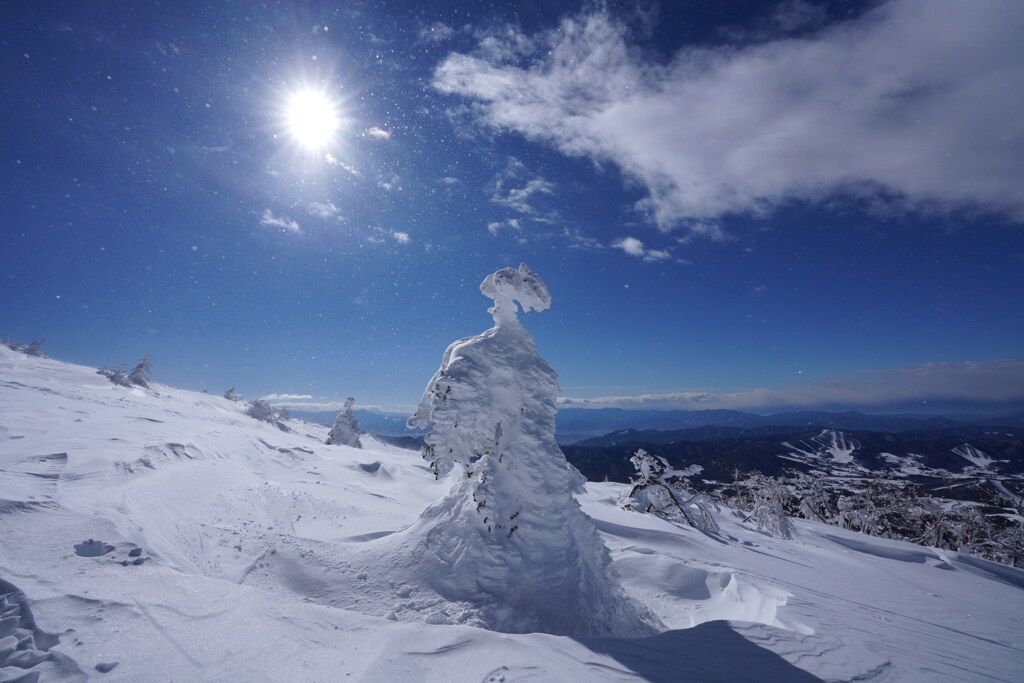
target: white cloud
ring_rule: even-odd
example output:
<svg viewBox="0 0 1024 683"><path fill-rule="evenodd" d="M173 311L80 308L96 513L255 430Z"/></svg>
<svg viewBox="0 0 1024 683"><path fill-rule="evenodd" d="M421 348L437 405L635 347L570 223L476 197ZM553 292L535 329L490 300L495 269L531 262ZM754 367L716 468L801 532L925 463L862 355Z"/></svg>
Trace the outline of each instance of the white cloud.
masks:
<svg viewBox="0 0 1024 683"><path fill-rule="evenodd" d="M345 406L343 401L297 402L283 400L281 401L273 401L274 405L292 410L297 410L313 412L342 411ZM395 413L407 416L416 406L385 406L369 404L358 404L356 410L366 410L381 413Z"/></svg>
<svg viewBox="0 0 1024 683"><path fill-rule="evenodd" d="M789 3L776 19L776 39L740 46L682 49L667 64L656 63L629 44L628 30L602 9L563 20L556 30L529 37L507 29L482 39L475 54L451 54L436 68L434 84L439 90L472 98L474 119L500 130L513 130L556 147L565 154L613 162L647 191L641 205L663 230L694 224L706 227L727 213L763 216L791 200L822 201L838 192L931 213L960 210L993 212L1024 222L1024 122L1018 99L1024 88L1024 1L965 2L954 0L891 0L857 17L800 37L778 38L780 31L805 28L816 20L802 3Z"/></svg>
<svg viewBox="0 0 1024 683"><path fill-rule="evenodd" d="M296 234L301 234L301 228L298 222L285 216L275 216L270 209L265 209L260 220L260 226L276 228Z"/></svg>
<svg viewBox="0 0 1024 683"><path fill-rule="evenodd" d="M649 262L672 260L673 256L668 251L664 250L646 249L642 241L634 237L628 236L615 241L610 245L614 248L620 249L627 254L637 257Z"/></svg>
<svg viewBox="0 0 1024 683"><path fill-rule="evenodd" d="M405 232L397 231L391 231L391 236L398 244L405 245L410 243L411 239L409 234Z"/></svg>
<svg viewBox="0 0 1024 683"><path fill-rule="evenodd" d="M340 209L332 202L328 201L329 202L312 202L309 206L309 211L314 215L316 215L322 218L327 218L338 215L340 213Z"/></svg>
<svg viewBox="0 0 1024 683"><path fill-rule="evenodd" d="M505 168L496 175L491 201L524 214L536 214L537 210L529 201L536 195L553 195L555 185L549 181L528 172L524 164L515 157L510 157ZM541 222L552 222L550 218L541 217ZM514 184L522 187L510 187ZM527 179L523 176L532 176Z"/></svg>
<svg viewBox="0 0 1024 683"><path fill-rule="evenodd" d="M1024 358L988 362L928 363L913 367L851 373L833 380L790 386L774 390L758 389L732 393L693 391L633 396L609 396L594 398L559 398L559 404L564 407L602 408L606 407L660 409L746 409L751 410L826 407L836 406L870 408L917 405L926 408L928 404L961 403L998 405L1024 401Z"/></svg>
<svg viewBox="0 0 1024 683"><path fill-rule="evenodd" d="M456 177L447 176L441 179L442 184L451 185L456 184L460 182Z"/></svg>
<svg viewBox="0 0 1024 683"><path fill-rule="evenodd" d="M427 26L421 27L419 34L419 40L426 42L443 42L452 38L455 34L455 30L451 27L440 22L435 22Z"/></svg>
<svg viewBox="0 0 1024 683"><path fill-rule="evenodd" d="M507 207L519 212L529 214L536 213L536 209L529 203L530 197L535 194L542 194L553 195L554 184L542 178L534 178L520 188L510 188L503 191L499 189L492 197L493 202Z"/></svg>
<svg viewBox="0 0 1024 683"><path fill-rule="evenodd" d="M344 170L355 176L359 176L360 174L359 169L340 160L331 153L325 153L325 161L330 164L340 167Z"/></svg>
<svg viewBox="0 0 1024 683"><path fill-rule="evenodd" d="M379 188L389 192L395 190L401 190L401 178L396 174L392 174L390 177L379 179L377 184Z"/></svg>
<svg viewBox="0 0 1024 683"><path fill-rule="evenodd" d="M596 239L583 235L578 229L570 230L567 228L563 230L562 236L568 243L568 248L589 251L600 251L606 247Z"/></svg>
<svg viewBox="0 0 1024 683"><path fill-rule="evenodd" d="M366 132L367 135L375 139L382 140L389 140L391 137L391 133L388 131L375 126L370 128Z"/></svg>
<svg viewBox="0 0 1024 683"><path fill-rule="evenodd" d="M491 222L487 224L487 229L490 234L495 236L503 229L509 229L515 231L521 231L520 220L513 218L503 221Z"/></svg>
<svg viewBox="0 0 1024 683"><path fill-rule="evenodd" d="M312 399L313 395L285 394L272 393L262 397L263 400L271 401L292 400L301 400Z"/></svg>

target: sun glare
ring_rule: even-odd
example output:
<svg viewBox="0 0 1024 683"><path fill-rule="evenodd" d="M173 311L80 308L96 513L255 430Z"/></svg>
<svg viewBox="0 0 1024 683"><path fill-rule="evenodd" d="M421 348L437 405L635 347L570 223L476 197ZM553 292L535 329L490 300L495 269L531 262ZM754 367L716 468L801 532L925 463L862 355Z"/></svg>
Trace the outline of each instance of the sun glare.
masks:
<svg viewBox="0 0 1024 683"><path fill-rule="evenodd" d="M320 151L329 145L334 139L341 125L341 118L337 104L323 92L305 88L289 96L285 112L285 120L289 134L300 146L309 151Z"/></svg>

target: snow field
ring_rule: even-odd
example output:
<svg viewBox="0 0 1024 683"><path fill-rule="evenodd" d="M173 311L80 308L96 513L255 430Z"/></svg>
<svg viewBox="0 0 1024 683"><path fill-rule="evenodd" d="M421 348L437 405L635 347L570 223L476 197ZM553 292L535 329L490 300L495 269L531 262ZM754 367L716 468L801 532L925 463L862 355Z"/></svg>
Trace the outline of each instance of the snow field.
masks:
<svg viewBox="0 0 1024 683"><path fill-rule="evenodd" d="M617 507L624 486L590 483L577 499L600 533L627 594L654 612L666 630L644 638L603 638L501 633L474 627L481 605L450 600L421 581L399 551L424 510L450 493L452 481L437 481L418 455L364 438L362 450L324 444L327 428L292 421L290 433L247 417L229 400L157 385L149 391L116 387L87 368L0 351L0 680L43 680L321 680L512 681L741 680L1024 681L1024 572L962 555L861 535L796 519L796 540L775 539L748 528L727 508L715 514L722 533L712 536Z"/></svg>

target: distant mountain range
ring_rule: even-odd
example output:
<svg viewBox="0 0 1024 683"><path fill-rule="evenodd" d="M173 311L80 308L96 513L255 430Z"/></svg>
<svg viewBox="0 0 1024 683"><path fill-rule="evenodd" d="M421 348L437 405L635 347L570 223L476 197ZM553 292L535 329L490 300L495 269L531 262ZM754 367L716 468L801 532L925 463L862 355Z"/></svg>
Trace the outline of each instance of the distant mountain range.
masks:
<svg viewBox="0 0 1024 683"><path fill-rule="evenodd" d="M967 426L986 426L1024 427L1024 413L991 416L889 415L872 415L854 411L846 412L803 411L761 415L734 410L672 411L636 411L613 408L595 409L566 408L559 411L557 417L557 436L560 444L569 444L622 429L645 430L676 430L706 427L730 427L748 429L775 427L814 427L881 432L900 432L912 430L931 430L955 429Z"/></svg>
<svg viewBox="0 0 1024 683"><path fill-rule="evenodd" d="M424 434L424 430L411 430L406 427L406 422L408 415L401 413L384 413L358 409L354 410L362 432L374 432L378 434L390 436L420 436ZM307 420L314 423L333 427L339 411L306 411L289 409L291 417Z"/></svg>
<svg viewBox="0 0 1024 683"><path fill-rule="evenodd" d="M639 447L666 458L673 467L700 465L703 469L698 479L731 482L734 469L746 471L757 470L774 477L791 468L833 477L908 479L922 482L1004 480L1024 481L1024 428L985 429L981 427L967 427L966 431L954 429L905 431L897 433L854 430L847 432L832 429L791 427L739 428L704 427L670 432L623 430L577 444L561 446L566 458L591 481L610 480L624 482L636 474L629 458Z"/></svg>
<svg viewBox="0 0 1024 683"><path fill-rule="evenodd" d="M728 432L715 432L713 428L734 428L752 430L754 435L768 435L798 428L822 428L893 433L913 431L956 433L966 437L965 427L985 428L990 427L1024 428L1024 413L997 415L875 415L855 411L843 412L803 411L761 415L740 411L718 409L697 411L671 410L644 410L563 408L558 411L556 436L560 444L572 444L623 430L672 432L681 430L710 428L701 435L693 434L698 439L715 438L716 433L727 437ZM405 425L408 415L400 413L384 413L356 409L356 413L362 430L390 436L420 436L424 431L408 430ZM333 425L338 412L315 412L292 410L292 416L320 424ZM662 435L639 438L650 443L669 443L661 439L677 440L686 439L685 435Z"/></svg>

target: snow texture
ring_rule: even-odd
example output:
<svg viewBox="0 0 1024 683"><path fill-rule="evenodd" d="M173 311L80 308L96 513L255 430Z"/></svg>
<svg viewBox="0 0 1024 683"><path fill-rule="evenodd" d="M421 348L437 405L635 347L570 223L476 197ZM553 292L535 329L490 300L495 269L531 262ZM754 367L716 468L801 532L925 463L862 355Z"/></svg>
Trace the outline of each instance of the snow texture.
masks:
<svg viewBox="0 0 1024 683"><path fill-rule="evenodd" d="M591 482L577 498L607 546L626 593L654 612L668 630L642 639L498 633L455 623L475 605L446 600L423 582L402 540L423 523L420 511L445 495L452 482L438 479L407 451L363 436L363 450L324 444L329 428L294 420L290 433L244 416L245 404L158 384L126 391L87 368L0 348L0 582L0 680L47 681L409 681L476 683L486 680L595 681L1024 681L1024 571L961 554L873 537L797 518L796 541L761 534L728 507L713 513L722 532L714 537L618 506L626 486Z"/></svg>
<svg viewBox="0 0 1024 683"><path fill-rule="evenodd" d="M326 441L327 445L342 445L357 448L363 448L359 438L360 432L358 420L353 410L354 398L348 397L344 405L344 410L339 414L333 427L330 432Z"/></svg>
<svg viewBox="0 0 1024 683"><path fill-rule="evenodd" d="M506 268L487 276L479 289L493 300L494 327L480 335L456 341L446 349L441 366L430 382L409 426L433 425L423 452L439 477L456 470L451 492L424 512L419 523L404 536L414 548L421 579L444 598L472 603L477 622L494 630L582 635L640 635L654 628L643 607L625 597L607 551L590 519L582 511L572 495L582 491L585 479L567 463L554 438L557 388L557 374L538 353L533 338L517 320L515 300L527 311L548 309L552 300L543 281L524 264L517 269Z"/></svg>

